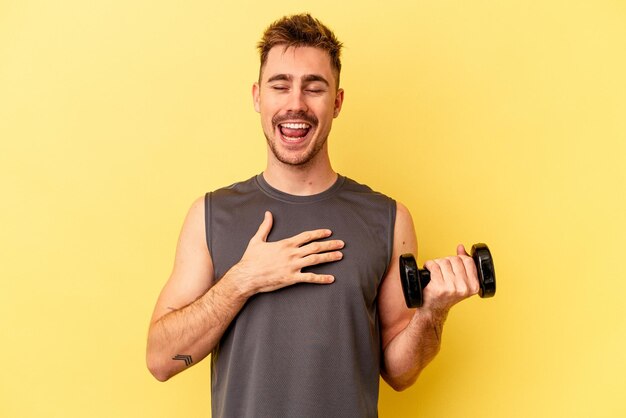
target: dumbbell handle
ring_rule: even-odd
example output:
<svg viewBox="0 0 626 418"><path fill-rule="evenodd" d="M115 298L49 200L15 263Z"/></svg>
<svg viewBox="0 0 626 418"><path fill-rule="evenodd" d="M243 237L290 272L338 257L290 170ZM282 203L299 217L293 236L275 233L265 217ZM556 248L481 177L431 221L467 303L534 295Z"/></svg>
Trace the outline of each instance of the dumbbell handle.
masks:
<svg viewBox="0 0 626 418"><path fill-rule="evenodd" d="M402 286L407 307L411 308L423 306L423 289L427 286L430 281L430 272L425 269L419 269L413 255L411 254L405 254L400 257L400 270ZM496 285L495 280L495 271L492 256L486 244L478 243L471 248L471 255L476 265L480 288L479 295L483 298L495 296Z"/></svg>

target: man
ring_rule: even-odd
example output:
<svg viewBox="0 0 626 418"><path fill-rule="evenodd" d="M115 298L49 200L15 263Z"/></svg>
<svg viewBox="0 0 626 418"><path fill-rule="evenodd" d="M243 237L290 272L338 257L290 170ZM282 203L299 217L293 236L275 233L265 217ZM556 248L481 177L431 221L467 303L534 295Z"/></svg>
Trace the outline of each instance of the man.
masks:
<svg viewBox="0 0 626 418"><path fill-rule="evenodd" d="M261 62L259 79L252 91L255 110L259 113L268 148L266 171L251 179L208 194L193 203L182 228L173 271L156 304L148 337L147 364L156 379L164 381L212 353L212 417L377 417L378 385L380 375L396 390L407 389L438 352L445 315L454 304L478 292L475 264L460 245L455 256L427 262L432 280L424 292L424 306L416 310L405 308L399 277L398 256L417 249L412 219L404 205L336 173L331 167L327 143L333 120L341 111L345 92L339 87L341 45L330 30L308 14L280 18L267 29L260 44Z"/></svg>

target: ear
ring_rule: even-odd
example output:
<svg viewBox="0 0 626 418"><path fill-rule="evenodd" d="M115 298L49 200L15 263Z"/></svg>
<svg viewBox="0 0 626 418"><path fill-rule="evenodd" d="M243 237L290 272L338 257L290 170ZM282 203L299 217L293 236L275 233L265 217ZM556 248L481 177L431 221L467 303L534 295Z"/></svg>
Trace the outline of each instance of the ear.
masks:
<svg viewBox="0 0 626 418"><path fill-rule="evenodd" d="M260 113L260 87L258 83L259 82L255 82L252 87L252 91L253 101L254 108L257 113Z"/></svg>
<svg viewBox="0 0 626 418"><path fill-rule="evenodd" d="M344 98L344 90L340 88L341 89L338 89L334 104L334 118L338 117L339 114L341 110Z"/></svg>

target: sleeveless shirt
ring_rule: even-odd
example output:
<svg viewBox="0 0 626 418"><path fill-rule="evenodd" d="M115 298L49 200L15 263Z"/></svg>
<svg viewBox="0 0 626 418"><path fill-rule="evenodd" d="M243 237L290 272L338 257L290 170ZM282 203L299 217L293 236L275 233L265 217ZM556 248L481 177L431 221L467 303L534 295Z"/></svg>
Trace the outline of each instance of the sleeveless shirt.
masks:
<svg viewBox="0 0 626 418"><path fill-rule="evenodd" d="M395 201L348 178L339 176L334 185L320 194L305 196L290 195L272 188L260 174L245 181L205 194L205 218L207 243L218 279L240 260L251 238L257 231L266 210L272 212L274 221L267 241L276 241L294 236L303 231L325 228L333 230L330 239L344 240L343 257L340 261L310 267L302 270L334 275L335 281L331 284L317 284L301 283L251 297L227 329L211 356L212 418L351 417L377 417L381 347L377 305L378 288L391 260L396 209Z"/></svg>

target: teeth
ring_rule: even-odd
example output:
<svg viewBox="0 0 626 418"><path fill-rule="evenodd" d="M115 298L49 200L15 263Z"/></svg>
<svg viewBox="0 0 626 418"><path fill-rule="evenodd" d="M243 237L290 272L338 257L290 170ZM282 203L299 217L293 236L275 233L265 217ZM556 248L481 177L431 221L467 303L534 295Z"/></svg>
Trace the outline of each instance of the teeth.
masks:
<svg viewBox="0 0 626 418"><path fill-rule="evenodd" d="M285 128L294 129L305 129L309 128L309 125L305 123L284 123L280 125Z"/></svg>

